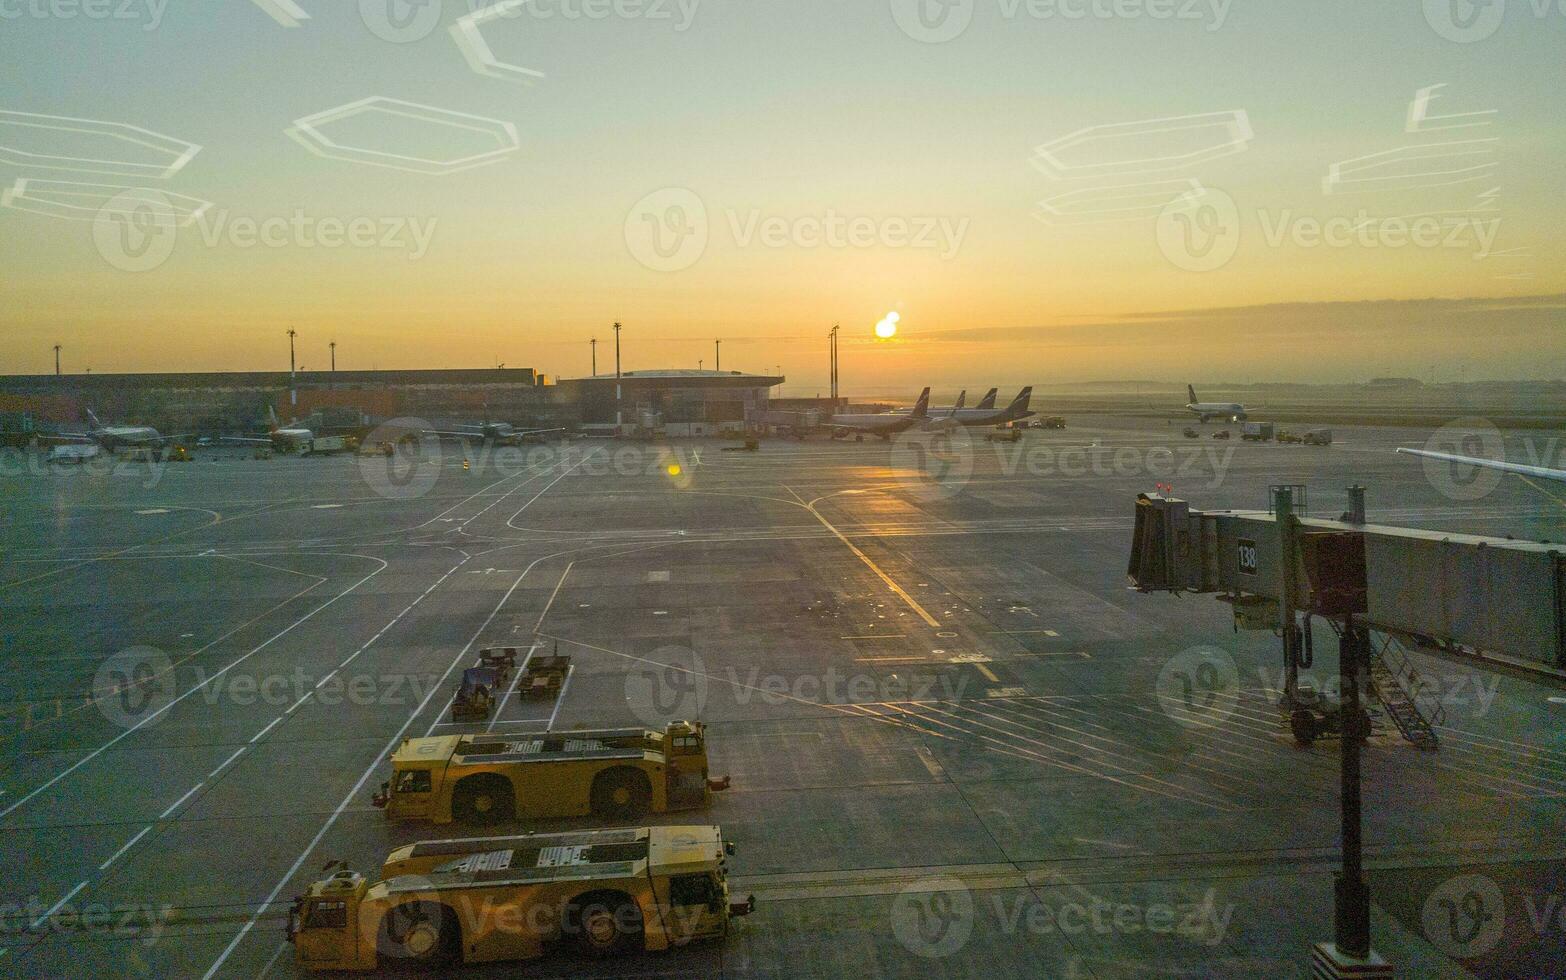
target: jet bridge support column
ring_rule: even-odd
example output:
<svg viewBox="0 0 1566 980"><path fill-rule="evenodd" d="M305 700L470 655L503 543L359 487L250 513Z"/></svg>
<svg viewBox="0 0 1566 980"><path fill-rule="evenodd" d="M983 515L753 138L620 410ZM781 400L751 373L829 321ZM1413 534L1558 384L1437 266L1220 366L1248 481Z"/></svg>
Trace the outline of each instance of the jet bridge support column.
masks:
<svg viewBox="0 0 1566 980"><path fill-rule="evenodd" d="M1284 690L1280 706L1290 713L1300 704L1298 695L1299 647L1296 622L1297 617L1293 602L1297 589L1295 577L1298 536L1298 526L1294 516L1293 490L1289 487L1276 487L1274 505L1279 542L1281 586L1279 601L1280 623L1285 665Z"/></svg>
<svg viewBox="0 0 1566 980"><path fill-rule="evenodd" d="M1342 733L1340 741L1342 866L1335 879L1334 912L1334 942L1317 945L1312 952L1314 976L1328 978L1377 978L1394 976L1392 967L1370 948L1369 890L1363 874L1361 767L1362 740L1368 732L1368 724L1361 706L1361 686L1371 649L1368 628L1355 622L1352 612L1343 618L1339 644Z"/></svg>

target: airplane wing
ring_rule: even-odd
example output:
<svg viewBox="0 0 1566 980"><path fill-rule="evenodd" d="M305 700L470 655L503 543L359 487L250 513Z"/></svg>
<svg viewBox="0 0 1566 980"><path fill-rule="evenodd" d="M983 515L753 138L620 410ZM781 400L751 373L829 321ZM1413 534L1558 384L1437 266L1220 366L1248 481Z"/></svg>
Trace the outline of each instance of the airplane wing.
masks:
<svg viewBox="0 0 1566 980"><path fill-rule="evenodd" d="M420 430L421 434L433 435L450 438L457 438L480 439L484 438L484 433L477 431L459 431L426 429Z"/></svg>
<svg viewBox="0 0 1566 980"><path fill-rule="evenodd" d="M563 433L567 431L564 427L556 427L558 428L538 429L525 430L521 429L514 430L516 435L524 437L533 436L545 435L557 433Z"/></svg>
<svg viewBox="0 0 1566 980"><path fill-rule="evenodd" d="M72 444L94 443L95 442L88 434L72 433L54 433L46 434L40 433L37 437L41 443Z"/></svg>
<svg viewBox="0 0 1566 980"><path fill-rule="evenodd" d="M229 444L273 446L274 442L271 438L236 436L229 435L219 437L220 442Z"/></svg>
<svg viewBox="0 0 1566 980"><path fill-rule="evenodd" d="M1503 471L1521 475L1534 476L1550 480L1566 482L1566 470L1510 462L1485 458L1478 458L1430 451L1405 448L1398 448L1397 453L1441 460Z"/></svg>

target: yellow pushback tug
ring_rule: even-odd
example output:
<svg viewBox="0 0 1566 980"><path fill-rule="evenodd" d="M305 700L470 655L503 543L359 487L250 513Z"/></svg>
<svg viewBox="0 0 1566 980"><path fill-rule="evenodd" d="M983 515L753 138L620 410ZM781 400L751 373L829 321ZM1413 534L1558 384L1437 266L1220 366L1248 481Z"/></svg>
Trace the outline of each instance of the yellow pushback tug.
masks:
<svg viewBox="0 0 1566 980"><path fill-rule="evenodd" d="M698 722L674 722L661 731L642 728L549 733L521 736L485 734L406 739L392 757L392 777L371 800L394 820L459 821L482 824L521 818L594 816L607 821L628 822L645 815L707 806L713 792L728 789L729 779L709 779L704 726Z"/></svg>
<svg viewBox="0 0 1566 980"><path fill-rule="evenodd" d="M730 904L725 859L734 851L717 826L664 827L421 842L389 854L378 883L346 868L315 884L293 903L286 932L300 966L313 970L374 970L383 958L427 965L527 959L541 955L548 943L573 940L591 955L603 957L641 950L656 951L726 935L732 917L750 914L755 900Z"/></svg>

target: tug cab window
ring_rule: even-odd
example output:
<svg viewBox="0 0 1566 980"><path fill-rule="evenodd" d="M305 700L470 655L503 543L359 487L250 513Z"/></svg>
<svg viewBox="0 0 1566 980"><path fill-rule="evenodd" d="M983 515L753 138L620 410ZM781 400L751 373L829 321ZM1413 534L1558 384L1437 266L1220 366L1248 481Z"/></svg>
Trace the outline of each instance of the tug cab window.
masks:
<svg viewBox="0 0 1566 980"><path fill-rule="evenodd" d="M422 769L403 770L398 775L395 787L395 793L427 793L431 791L432 784L431 771Z"/></svg>

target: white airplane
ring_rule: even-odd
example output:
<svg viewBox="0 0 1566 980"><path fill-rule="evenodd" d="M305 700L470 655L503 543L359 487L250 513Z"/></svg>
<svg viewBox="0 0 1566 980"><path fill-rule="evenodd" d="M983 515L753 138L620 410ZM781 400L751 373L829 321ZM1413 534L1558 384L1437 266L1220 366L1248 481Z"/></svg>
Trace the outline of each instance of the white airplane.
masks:
<svg viewBox="0 0 1566 980"><path fill-rule="evenodd" d="M148 426L105 426L89 408L85 413L92 427L87 433L58 433L40 437L45 441L92 445L111 453L124 449L146 449L161 450L185 436L163 436L155 428Z"/></svg>
<svg viewBox="0 0 1566 980"><path fill-rule="evenodd" d="M928 405L930 390L927 386L922 392L913 409L906 413L895 412L878 414L839 414L831 416L827 424L831 432L831 438L838 439L854 436L861 441L867 433L889 441L891 437L929 419Z"/></svg>
<svg viewBox="0 0 1566 980"><path fill-rule="evenodd" d="M1201 423L1206 423L1210 418L1221 417L1231 422L1244 421L1248 416L1245 406L1238 403L1207 403L1199 401L1192 385L1188 385L1188 393L1189 401L1185 408L1198 416Z"/></svg>
<svg viewBox="0 0 1566 980"><path fill-rule="evenodd" d="M268 404L268 420L271 426L267 437L224 436L221 441L232 444L264 446L280 452L307 454L315 448L316 436L312 429L299 426L296 421L286 428L281 426L273 407Z"/></svg>
<svg viewBox="0 0 1566 980"><path fill-rule="evenodd" d="M1491 469L1527 476L1533 476L1554 481L1566 482L1566 470L1478 457L1472 457L1431 451L1406 448L1397 448L1398 453Z"/></svg>
<svg viewBox="0 0 1566 980"><path fill-rule="evenodd" d="M471 425L460 423L461 430L424 430L425 434L458 439L476 439L499 445L515 446L528 442L542 442L545 436L553 434L563 434L566 430L562 428L536 429L518 429L509 423L486 421L479 424Z"/></svg>
<svg viewBox="0 0 1566 980"><path fill-rule="evenodd" d="M959 404L955 407L963 411L970 411L989 410L994 408L999 388L991 388L973 409L968 409ZM952 411L953 406L932 406L929 411L934 418Z"/></svg>
<svg viewBox="0 0 1566 980"><path fill-rule="evenodd" d="M995 410L993 397L989 398L990 407L981 406L974 409L960 409L956 414L959 424L968 427L980 427L1006 424L1023 420L1036 414L1028 409L1033 387L1029 386L1022 389L1014 400L1005 409Z"/></svg>

